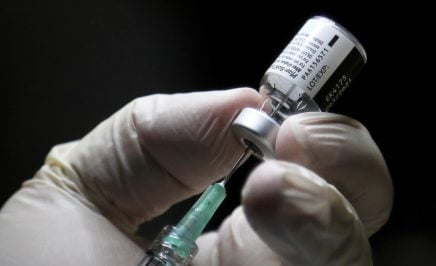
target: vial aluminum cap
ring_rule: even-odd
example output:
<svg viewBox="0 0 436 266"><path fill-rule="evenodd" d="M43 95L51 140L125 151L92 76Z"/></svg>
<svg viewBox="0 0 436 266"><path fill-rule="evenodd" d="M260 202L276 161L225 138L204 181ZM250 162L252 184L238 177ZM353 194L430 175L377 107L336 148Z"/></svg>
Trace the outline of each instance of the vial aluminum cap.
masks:
<svg viewBox="0 0 436 266"><path fill-rule="evenodd" d="M251 149L257 157L266 159L275 157L275 143L277 134L280 127L279 123L262 111L252 108L244 108L232 123L232 129L233 131L247 147Z"/></svg>

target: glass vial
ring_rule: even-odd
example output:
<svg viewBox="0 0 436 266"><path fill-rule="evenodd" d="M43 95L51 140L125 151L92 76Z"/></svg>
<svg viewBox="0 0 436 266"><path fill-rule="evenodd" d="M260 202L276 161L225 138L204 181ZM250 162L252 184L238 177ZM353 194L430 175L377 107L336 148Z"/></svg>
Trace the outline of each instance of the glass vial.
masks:
<svg viewBox="0 0 436 266"><path fill-rule="evenodd" d="M284 50L268 69L261 80L259 91L263 99L261 109L246 108L241 111L232 124L232 129L241 140L244 145L251 149L257 157L266 158L273 158L275 154L274 148L276 136L281 123L289 116L298 113L312 111L328 111L360 71L367 60L365 50L358 40L342 26L325 17L316 16L307 21Z"/></svg>

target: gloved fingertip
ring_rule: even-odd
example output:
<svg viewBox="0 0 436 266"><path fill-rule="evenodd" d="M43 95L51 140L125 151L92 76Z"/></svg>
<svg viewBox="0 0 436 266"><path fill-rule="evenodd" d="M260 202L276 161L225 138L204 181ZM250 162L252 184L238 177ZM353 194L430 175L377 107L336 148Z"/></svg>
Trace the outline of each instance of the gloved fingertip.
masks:
<svg viewBox="0 0 436 266"><path fill-rule="evenodd" d="M241 87L232 89L228 90L231 91L235 93L235 94L239 94L240 97L249 98L259 99L260 97L260 95L256 89L249 87Z"/></svg>
<svg viewBox="0 0 436 266"><path fill-rule="evenodd" d="M269 161L264 163L254 170L244 188L242 195L243 206L248 218L255 224L260 220L264 220L267 216L269 220L274 217L283 215L281 210L286 204L287 213L291 215L311 215L314 206L318 206L322 203L325 196L325 187L329 185L321 178L309 170L301 166L292 163L277 161Z"/></svg>
<svg viewBox="0 0 436 266"><path fill-rule="evenodd" d="M238 113L241 108L241 106L246 107L255 107L259 105L261 101L261 98L259 93L255 89L248 87L241 87L239 88L231 89L227 91L226 92L229 98L229 99L225 105L225 108L230 111L231 110L236 110L238 111Z"/></svg>
<svg viewBox="0 0 436 266"><path fill-rule="evenodd" d="M337 189L313 172L302 166L296 164L277 161L270 161L263 164L253 171L248 180L243 191L242 200L245 214L250 225L267 245L271 247L284 261L295 263L295 265L367 265L371 257L363 227L352 207L340 193ZM344 256L337 257L338 252L343 252ZM330 243L336 243L333 247Z"/></svg>
<svg viewBox="0 0 436 266"><path fill-rule="evenodd" d="M290 117L284 121L280 130L277 136L276 147L277 158L290 161L296 162L312 169L319 168L318 163L322 165L331 161L335 162L336 156L334 155L355 138L368 133L365 127L359 122L349 117L332 113L316 112L309 112L295 115ZM325 156L326 152L330 152L331 156Z"/></svg>
<svg viewBox="0 0 436 266"><path fill-rule="evenodd" d="M269 161L259 165L250 175L250 176L242 191L242 201L245 212L254 209L258 212L269 212L277 205L280 200L280 192L281 177L284 172L283 166L277 161Z"/></svg>

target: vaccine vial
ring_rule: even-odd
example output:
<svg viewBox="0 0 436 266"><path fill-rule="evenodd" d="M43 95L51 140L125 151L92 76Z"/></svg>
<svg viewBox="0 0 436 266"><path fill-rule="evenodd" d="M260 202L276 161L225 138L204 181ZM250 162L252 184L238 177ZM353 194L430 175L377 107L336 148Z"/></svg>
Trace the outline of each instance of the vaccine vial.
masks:
<svg viewBox="0 0 436 266"><path fill-rule="evenodd" d="M259 91L263 100L260 109L244 108L232 123L232 130L240 139L244 145L250 149L259 158L274 158L275 152L275 142L279 127L285 119L291 115L303 112L316 111L328 111L340 96L349 86L352 81L360 71L367 61L366 52L358 40L345 28L326 17L316 16L308 20L265 73L261 81Z"/></svg>

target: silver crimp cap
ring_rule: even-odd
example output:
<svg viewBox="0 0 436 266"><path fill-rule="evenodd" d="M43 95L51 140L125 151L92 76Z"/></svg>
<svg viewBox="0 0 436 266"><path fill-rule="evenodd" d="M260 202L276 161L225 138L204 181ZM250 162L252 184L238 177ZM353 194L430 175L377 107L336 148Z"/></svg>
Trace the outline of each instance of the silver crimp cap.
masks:
<svg viewBox="0 0 436 266"><path fill-rule="evenodd" d="M256 156L267 159L269 158L273 158L275 154L275 144L276 138L280 125L272 118L265 113L259 110L251 108L244 108L232 123L232 129L244 145L252 150Z"/></svg>

